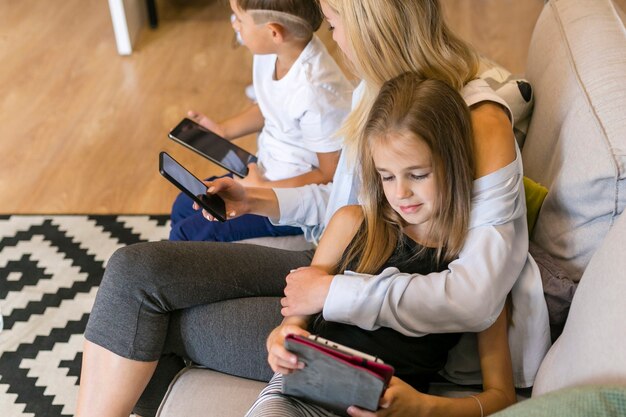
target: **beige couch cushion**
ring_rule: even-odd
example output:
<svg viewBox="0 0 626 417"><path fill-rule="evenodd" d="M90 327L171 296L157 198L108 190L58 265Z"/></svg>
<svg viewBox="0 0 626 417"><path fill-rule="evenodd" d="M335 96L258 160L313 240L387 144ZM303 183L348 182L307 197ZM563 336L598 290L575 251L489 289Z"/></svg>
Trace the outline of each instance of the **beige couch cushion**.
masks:
<svg viewBox="0 0 626 417"><path fill-rule="evenodd" d="M567 321L562 334L549 351L539 370L533 391L533 397L563 388L592 384L609 384L626 385L626 285L626 216L621 216L589 264L579 284L572 303Z"/></svg>
<svg viewBox="0 0 626 417"><path fill-rule="evenodd" d="M180 416L244 416L266 383L235 377L207 369L190 367L181 371L171 385L155 417Z"/></svg>
<svg viewBox="0 0 626 417"><path fill-rule="evenodd" d="M528 58L527 76L535 92L535 107L523 151L525 175L543 184L550 190L539 215L532 239L564 265L577 281L594 252L626 204L626 88L626 30L610 0L552 0L546 6L535 27Z"/></svg>

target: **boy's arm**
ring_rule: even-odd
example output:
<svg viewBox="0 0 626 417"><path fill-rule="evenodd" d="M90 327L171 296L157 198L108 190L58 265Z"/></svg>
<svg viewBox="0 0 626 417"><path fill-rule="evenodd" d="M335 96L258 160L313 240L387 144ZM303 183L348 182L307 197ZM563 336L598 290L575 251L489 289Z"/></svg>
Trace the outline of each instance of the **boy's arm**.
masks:
<svg viewBox="0 0 626 417"><path fill-rule="evenodd" d="M257 103L237 115L220 123L221 127L222 127L225 138L231 140L252 133L260 131L264 125L264 118Z"/></svg>
<svg viewBox="0 0 626 417"><path fill-rule="evenodd" d="M270 188L293 188L311 184L324 184L332 181L338 162L340 155L339 151L324 153L317 153L319 163L319 167L300 175L282 180L272 181L265 180L254 166L250 165L249 174L242 182L248 186L252 186Z"/></svg>
<svg viewBox="0 0 626 417"><path fill-rule="evenodd" d="M257 103L250 107L239 114L221 122L217 123L202 114L191 111L187 114L196 122L228 140L232 140L248 134L260 131L264 125L264 118Z"/></svg>

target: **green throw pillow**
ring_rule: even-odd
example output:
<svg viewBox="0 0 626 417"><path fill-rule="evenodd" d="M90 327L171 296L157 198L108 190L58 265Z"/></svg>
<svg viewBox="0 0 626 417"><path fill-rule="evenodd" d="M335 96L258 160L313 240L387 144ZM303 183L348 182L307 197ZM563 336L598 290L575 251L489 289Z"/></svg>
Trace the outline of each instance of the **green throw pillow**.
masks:
<svg viewBox="0 0 626 417"><path fill-rule="evenodd" d="M620 386L584 386L565 389L529 399L521 402L495 414L491 417L612 417L626 416L626 387Z"/></svg>
<svg viewBox="0 0 626 417"><path fill-rule="evenodd" d="M524 176L523 180L525 192L527 211L527 217L529 236L531 236L540 210L544 200L548 192L547 188Z"/></svg>

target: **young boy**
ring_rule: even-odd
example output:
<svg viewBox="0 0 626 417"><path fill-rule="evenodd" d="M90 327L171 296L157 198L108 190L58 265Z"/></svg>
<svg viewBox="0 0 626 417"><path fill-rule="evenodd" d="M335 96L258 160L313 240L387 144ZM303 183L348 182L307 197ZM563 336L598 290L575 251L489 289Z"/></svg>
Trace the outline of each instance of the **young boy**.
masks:
<svg viewBox="0 0 626 417"><path fill-rule="evenodd" d="M331 181L338 161L342 141L334 135L350 110L352 86L315 34L323 19L316 0L229 0L234 15L233 26L243 44L254 54L253 82L257 103L240 114L220 123L215 122L201 114L189 111L189 117L213 131L230 140L258 131L258 165L252 164L247 177L242 180L246 185L264 187L294 187ZM233 241L256 237L302 234L299 228L272 225L266 217L247 215L222 223L210 222L203 218L201 212L193 210L191 199L180 194L173 205L171 240Z"/></svg>

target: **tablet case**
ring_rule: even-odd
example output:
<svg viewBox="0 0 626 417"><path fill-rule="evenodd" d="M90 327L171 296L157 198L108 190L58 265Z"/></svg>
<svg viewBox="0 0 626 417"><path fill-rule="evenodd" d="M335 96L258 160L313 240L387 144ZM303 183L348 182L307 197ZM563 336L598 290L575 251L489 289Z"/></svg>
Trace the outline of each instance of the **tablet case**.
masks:
<svg viewBox="0 0 626 417"><path fill-rule="evenodd" d="M285 340L285 347L290 351L297 354L300 361L305 364L305 368L283 376L283 394L296 397L321 406L341 416L349 416L346 412L348 406L355 405L368 410L374 411L378 409L379 400L393 374L394 370L392 366L367 360L361 357L349 354L300 336L288 335Z"/></svg>

